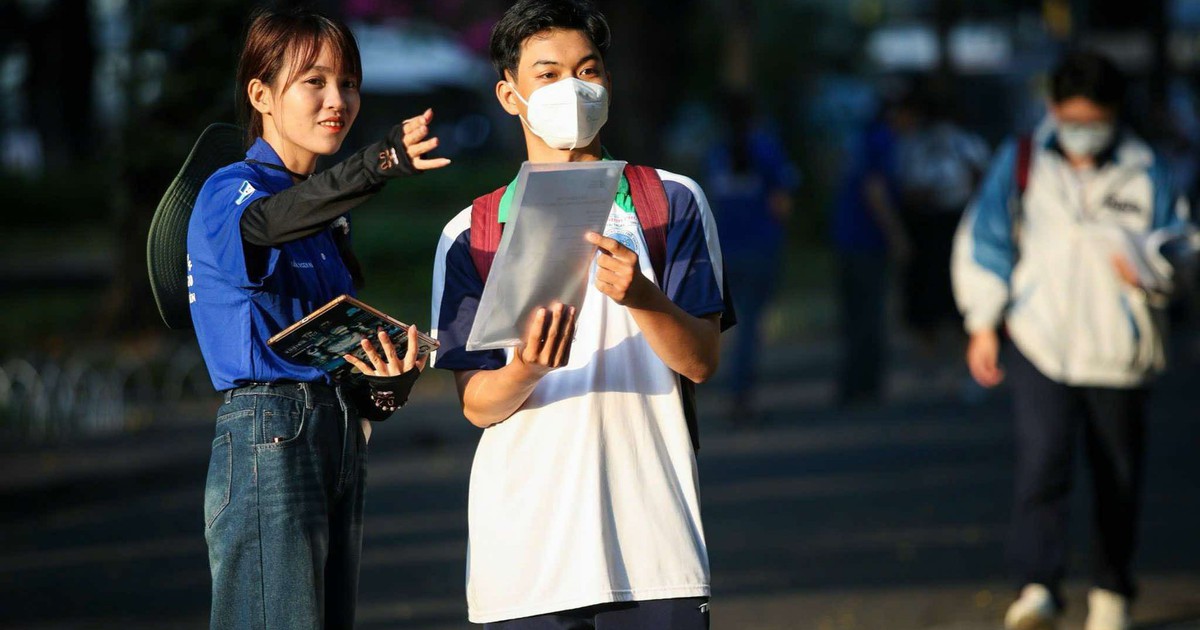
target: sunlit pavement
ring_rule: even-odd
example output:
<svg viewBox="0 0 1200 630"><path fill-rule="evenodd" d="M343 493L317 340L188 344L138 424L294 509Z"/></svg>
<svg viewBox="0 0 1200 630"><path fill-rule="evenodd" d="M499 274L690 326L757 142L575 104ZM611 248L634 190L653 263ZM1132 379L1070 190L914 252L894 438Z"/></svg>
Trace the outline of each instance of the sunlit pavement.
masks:
<svg viewBox="0 0 1200 630"><path fill-rule="evenodd" d="M839 410L828 406L832 390L829 346L781 347L766 353L761 421L751 429L730 425L719 381L702 388L701 491L713 573L713 628L814 629L994 628L1014 594L1003 573L1003 548L1009 504L1011 453L1006 397L1003 391L972 404L961 402L962 374L955 368L904 364L894 372L889 405ZM0 488L0 626L16 628L201 628L207 624L208 577L200 511L213 401L183 418L129 436L91 441L51 450L4 448ZM359 614L360 628L464 628L465 497L475 431L458 415L449 379L436 373L423 381L415 401L373 435ZM1134 612L1140 628L1200 628L1200 494L1195 491L1200 473L1200 362L1189 361L1162 381L1153 399L1140 569L1144 594ZM1073 551L1065 628L1082 628L1086 592L1088 484L1080 477L1073 507Z"/></svg>

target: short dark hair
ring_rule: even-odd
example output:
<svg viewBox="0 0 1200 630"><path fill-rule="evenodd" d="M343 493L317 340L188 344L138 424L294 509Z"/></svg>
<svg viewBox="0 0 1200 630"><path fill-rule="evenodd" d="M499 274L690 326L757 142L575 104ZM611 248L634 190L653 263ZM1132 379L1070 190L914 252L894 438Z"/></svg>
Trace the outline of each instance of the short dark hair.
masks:
<svg viewBox="0 0 1200 630"><path fill-rule="evenodd" d="M1052 100L1057 104L1074 97L1083 97L1101 106L1120 110L1125 97L1126 82L1121 72L1111 60L1102 54L1091 51L1078 51L1067 54L1055 69L1051 77L1050 91Z"/></svg>
<svg viewBox="0 0 1200 630"><path fill-rule="evenodd" d="M579 30L586 34L598 50L602 58L606 54L611 38L609 27L603 14L587 0L520 0L508 8L492 29L490 39L490 54L492 63L502 81L507 70L514 78L517 73L522 44L531 36L550 29L566 29Z"/></svg>

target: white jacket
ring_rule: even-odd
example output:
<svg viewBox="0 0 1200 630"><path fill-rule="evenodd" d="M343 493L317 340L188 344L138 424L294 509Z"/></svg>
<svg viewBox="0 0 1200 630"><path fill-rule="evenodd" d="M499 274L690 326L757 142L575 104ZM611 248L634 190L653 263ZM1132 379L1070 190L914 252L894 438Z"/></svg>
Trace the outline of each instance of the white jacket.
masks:
<svg viewBox="0 0 1200 630"><path fill-rule="evenodd" d="M1144 142L1124 130L1111 154L1100 156L1096 169L1080 173L1071 168L1057 146L1052 127L1044 126L1034 138L1026 188L1020 205L1015 204L1017 141L1010 141L1001 148L976 198L966 212L955 237L952 265L953 290L968 332L998 327L1003 321L1016 347L1048 378L1069 385L1125 388L1139 386L1164 368L1165 307L1173 286L1172 267L1157 247L1169 236L1188 235L1187 204L1174 193L1164 164ZM1118 276L1111 258L1121 252L1138 267L1142 289L1129 286Z"/></svg>

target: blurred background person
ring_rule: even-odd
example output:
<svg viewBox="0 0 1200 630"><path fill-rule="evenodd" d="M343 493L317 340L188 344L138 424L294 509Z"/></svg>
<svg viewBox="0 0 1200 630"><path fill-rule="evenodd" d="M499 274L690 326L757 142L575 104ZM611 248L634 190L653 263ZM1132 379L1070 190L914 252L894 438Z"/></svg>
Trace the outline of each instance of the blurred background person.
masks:
<svg viewBox="0 0 1200 630"><path fill-rule="evenodd" d="M950 259L953 237L959 221L987 166L990 150L983 138L961 126L951 118L946 91L927 79L915 88L911 98L914 126L903 138L899 150L900 211L906 232L912 241L912 254L901 275L903 321L908 331L913 334L923 358L935 357L938 353L939 337L949 330L959 342L961 322L952 293L950 277ZM956 343L954 354L960 353L961 343Z"/></svg>
<svg viewBox="0 0 1200 630"><path fill-rule="evenodd" d="M1167 166L1121 119L1127 81L1109 59L1093 52L1066 54L1050 77L1050 116L1034 135L1008 142L996 158L979 195L956 234L953 275L955 293L970 335L966 362L978 383L992 388L1008 377L1013 387L1016 448L1016 474L1009 562L1022 591L1005 615L1006 628L1053 627L1063 607L1062 585L1068 563L1068 508L1076 443L1082 434L1094 489L1092 587L1088 597L1087 630L1124 630L1131 627L1130 604L1137 593L1132 569L1142 486L1147 398L1150 382L1164 367L1165 308L1173 288L1171 274L1145 246L1145 236L1183 227L1187 210L1170 182ZM1003 370L999 362L1002 326L1012 339Z"/></svg>
<svg viewBox="0 0 1200 630"><path fill-rule="evenodd" d="M838 326L841 343L837 383L837 402L842 405L877 402L883 393L887 342L886 323L889 269L906 263L912 256L912 241L903 225L900 213L898 146L902 135L914 129L918 118L909 93L884 100L878 113L866 126L854 142L840 189L835 201L832 222L832 241L837 277Z"/></svg>
<svg viewBox="0 0 1200 630"><path fill-rule="evenodd" d="M717 222L729 286L737 287L733 294L738 321L730 352L729 388L731 396L728 418L731 423L742 425L757 422L759 414L753 394L758 382L758 366L765 312L776 292L782 270L787 221L792 211L792 196L799 184L798 171L786 152L782 138L759 112L754 95L745 90L727 89L719 96L718 128L726 132L707 155L705 188Z"/></svg>

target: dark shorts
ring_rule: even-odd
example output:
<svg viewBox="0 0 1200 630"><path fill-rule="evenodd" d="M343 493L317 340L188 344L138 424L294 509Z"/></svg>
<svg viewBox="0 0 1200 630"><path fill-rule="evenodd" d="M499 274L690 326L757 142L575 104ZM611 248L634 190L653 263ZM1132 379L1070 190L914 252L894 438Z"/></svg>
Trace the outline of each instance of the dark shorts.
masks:
<svg viewBox="0 0 1200 630"><path fill-rule="evenodd" d="M486 630L707 630L709 626L708 597L608 603L567 611L492 623L484 624Z"/></svg>

